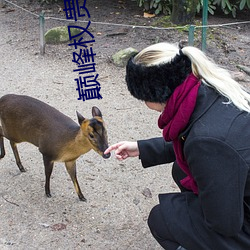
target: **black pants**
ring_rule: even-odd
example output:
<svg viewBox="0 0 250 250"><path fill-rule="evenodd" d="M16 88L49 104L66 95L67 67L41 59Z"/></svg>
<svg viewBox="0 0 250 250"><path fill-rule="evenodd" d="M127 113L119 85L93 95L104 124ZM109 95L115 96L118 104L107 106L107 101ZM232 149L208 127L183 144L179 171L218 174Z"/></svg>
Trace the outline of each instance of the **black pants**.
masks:
<svg viewBox="0 0 250 250"><path fill-rule="evenodd" d="M148 225L152 234L154 237L163 248L169 250L175 250L181 245L176 242L174 237L170 232L165 222L160 210L160 205L156 205L151 211L148 218ZM186 177L185 173L181 170L176 161L173 165L172 171L172 175L174 180L182 192L188 191L180 184L180 180L181 180Z"/></svg>

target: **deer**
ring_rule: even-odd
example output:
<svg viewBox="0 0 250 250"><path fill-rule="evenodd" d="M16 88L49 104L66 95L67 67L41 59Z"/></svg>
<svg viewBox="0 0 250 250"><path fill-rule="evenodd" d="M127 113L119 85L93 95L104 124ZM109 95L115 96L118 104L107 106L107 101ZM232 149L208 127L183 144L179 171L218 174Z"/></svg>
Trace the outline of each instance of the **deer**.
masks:
<svg viewBox="0 0 250 250"><path fill-rule="evenodd" d="M77 195L81 201L87 201L82 193L77 179L76 168L76 160L82 155L88 152L92 149L105 159L110 158L110 153L104 155L104 151L108 148L108 140L107 133L101 111L96 106L92 107L92 119L84 118L80 113L76 111L78 121L79 125L70 118L51 106L39 100L29 96L12 94L8 94L0 97L0 120L1 124L0 129L0 160L5 156L4 138L8 139L12 148L17 166L22 173L26 171L21 162L17 148L17 144L23 142L31 143L37 147L42 155L45 171L45 193L47 197L51 197L50 186L50 178L53 170L54 162L64 162L68 173L74 185Z"/></svg>

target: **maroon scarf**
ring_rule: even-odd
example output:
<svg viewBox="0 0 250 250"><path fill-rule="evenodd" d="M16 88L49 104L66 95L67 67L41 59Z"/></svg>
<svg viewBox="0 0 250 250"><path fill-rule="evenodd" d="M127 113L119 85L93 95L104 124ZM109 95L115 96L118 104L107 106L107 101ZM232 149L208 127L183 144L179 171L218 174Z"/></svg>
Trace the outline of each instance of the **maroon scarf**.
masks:
<svg viewBox="0 0 250 250"><path fill-rule="evenodd" d="M163 129L163 136L166 141L172 141L176 157L176 160L181 169L187 174L187 177L182 180L181 181L182 186L192 191L196 194L198 194L198 188L196 183L191 173L184 156L182 143L179 137L180 133L185 129L195 108L198 91L200 84L200 80L191 73L185 80L182 84L177 87L166 103L165 109L159 118L158 123L159 128Z"/></svg>

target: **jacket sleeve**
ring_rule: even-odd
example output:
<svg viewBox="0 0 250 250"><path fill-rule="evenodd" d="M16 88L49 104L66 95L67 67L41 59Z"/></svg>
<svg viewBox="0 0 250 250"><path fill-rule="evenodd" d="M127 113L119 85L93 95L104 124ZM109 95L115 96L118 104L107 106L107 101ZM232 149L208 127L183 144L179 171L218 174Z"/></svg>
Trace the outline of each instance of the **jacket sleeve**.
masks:
<svg viewBox="0 0 250 250"><path fill-rule="evenodd" d="M169 163L175 161L175 154L173 148L173 146L171 142L166 142L163 137L157 137L159 138L155 138L144 140L140 140L138 141L139 153L140 153L139 157L141 160L142 166L145 168L157 165Z"/></svg>
<svg viewBox="0 0 250 250"><path fill-rule="evenodd" d="M184 147L184 153L193 176L198 186L199 192L198 196L204 216L205 222L210 229L215 231L218 233L228 237L237 235L243 226L244 214L244 207L243 203L245 186L248 172L248 168L247 164L238 153L237 151L224 141L207 137L197 137L187 141Z"/></svg>

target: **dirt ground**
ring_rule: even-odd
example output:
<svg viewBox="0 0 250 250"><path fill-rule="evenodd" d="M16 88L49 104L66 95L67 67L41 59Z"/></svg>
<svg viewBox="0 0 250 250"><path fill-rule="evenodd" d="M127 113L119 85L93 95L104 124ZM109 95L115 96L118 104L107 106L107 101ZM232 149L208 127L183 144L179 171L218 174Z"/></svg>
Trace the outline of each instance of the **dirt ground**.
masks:
<svg viewBox="0 0 250 250"><path fill-rule="evenodd" d="M78 181L88 202L79 201L69 176L61 163L56 163L51 180L52 199L47 198L44 193L44 169L41 155L34 146L24 143L19 145L19 152L27 173L20 173L7 140L5 140L6 156L1 160L0 195L0 249L157 249L161 249L151 235L147 226L147 217L152 207L158 203L158 194L178 191L171 178L171 165L154 167L146 170L142 168L139 160L135 158L120 162L113 157L105 160L92 151L80 157L77 161ZM188 39L188 33L174 29L168 30L159 30L136 28L103 24L91 24L91 31L96 38L92 48L96 54L96 71L99 75L102 99L79 101L74 79L78 76L73 72L72 49L67 44L55 45L46 45L46 53L43 57L39 53L39 28L38 17L8 4L5 8L0 9L0 76L1 96L11 92L33 96L55 107L76 121L76 109L86 117L91 117L91 108L94 104L101 109L107 126L110 144L123 140L138 140L162 135L157 126L158 114L147 109L144 104L131 97L126 88L124 79L125 70L114 65L110 59L112 54L127 47L133 47L139 50L150 44L160 41L177 42ZM227 68L239 75L241 83L248 87L250 83L248 76L239 71L237 64L250 66L250 23L209 29L207 48L208 55ZM91 15L91 22L98 22L150 26L160 18L143 19L143 12L130 0L111 0L107 1L91 0L86 5ZM36 14L44 10L46 16L65 18L62 4L56 4L50 9L46 6L39 6L36 1L11 1ZM228 17L209 17L209 24L229 23L247 20L247 15L235 20ZM68 24L69 22L47 19L45 29ZM195 44L200 47L200 36L195 36Z"/></svg>

